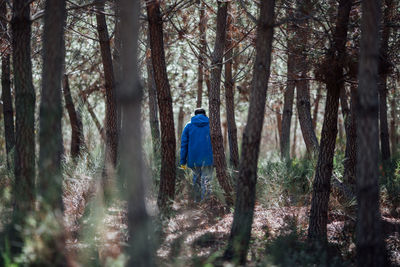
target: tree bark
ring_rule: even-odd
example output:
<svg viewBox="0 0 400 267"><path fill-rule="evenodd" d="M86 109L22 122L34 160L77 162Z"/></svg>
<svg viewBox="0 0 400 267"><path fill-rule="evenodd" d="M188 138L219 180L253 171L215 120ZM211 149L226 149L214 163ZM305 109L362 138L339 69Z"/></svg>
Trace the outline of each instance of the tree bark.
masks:
<svg viewBox="0 0 400 267"><path fill-rule="evenodd" d="M388 57L388 43L390 35L391 29L388 24L392 22L391 21L393 16L394 6L394 0L385 0L386 7L384 13L384 21L380 51L379 76L379 99L380 133L381 149L382 159L384 162L390 159L390 148L389 133L387 113L387 76L389 72L390 63Z"/></svg>
<svg viewBox="0 0 400 267"><path fill-rule="evenodd" d="M105 83L106 96L105 135L106 138L104 170L102 179L103 189L107 192L109 186L117 163L118 141L117 107L114 74L108 29L104 13L104 1L98 1L96 4L96 23L99 40Z"/></svg>
<svg viewBox="0 0 400 267"><path fill-rule="evenodd" d="M207 59L206 58L207 47L206 38L206 33L207 23L205 1L200 1L199 8L199 29L200 43L200 47L198 61L198 65L197 96L197 103L196 105L199 109L202 105L203 91L203 83L205 74L204 73L204 67L206 64Z"/></svg>
<svg viewBox="0 0 400 267"><path fill-rule="evenodd" d="M7 166L10 170L10 154L13 149L15 145L14 120L14 113L12 101L11 88L11 81L10 74L11 76L10 63L10 50L5 50L1 59L2 63L2 72L1 76L2 94L3 109L4 123L4 127L6 148L7 158ZM10 41L7 34L8 31L6 22L0 20L0 28L2 32L1 37L1 42L3 46ZM2 1L0 5L0 16L6 17L7 13L7 9L6 2Z"/></svg>
<svg viewBox="0 0 400 267"><path fill-rule="evenodd" d="M280 139L281 159L290 159L290 135L291 123L293 111L293 107L295 84L295 79L294 66L295 62L294 53L294 42L293 38L288 37L294 33L294 27L293 23L289 23L287 27L287 37L288 35L287 44L287 74L286 89L284 93L284 104L282 118L282 133ZM289 8L289 15L291 17L292 13Z"/></svg>
<svg viewBox="0 0 400 267"><path fill-rule="evenodd" d="M123 124L121 135L119 179L121 184L126 185L123 196L128 204L128 223L129 244L126 248L126 254L130 256L126 266L135 266L155 266L153 246L149 238L151 231L151 222L146 210L145 199L145 188L144 184L146 171L144 169L142 147L141 118L141 103L143 92L138 78L139 72L137 61L137 57L139 29L139 1L125 0L121 0L121 34L122 48L121 52L122 66L122 75L123 79L121 80L118 99L123 111Z"/></svg>
<svg viewBox="0 0 400 267"><path fill-rule="evenodd" d="M344 0L340 0L339 3L335 29L333 37L333 42L328 52L325 64L330 67L329 72L325 74L325 79L327 90L327 95L324 119L321 135L321 142L315 176L313 184L313 188L308 233L309 239L326 242L327 238L328 205L331 186L331 181L333 166L333 161L337 131L338 109L340 92L344 86L343 67L344 63L347 35L348 24L352 1Z"/></svg>
<svg viewBox="0 0 400 267"><path fill-rule="evenodd" d="M256 54L254 67L249 109L246 127L243 135L242 150L239 172L235 207L234 218L227 248L224 255L225 259L236 259L241 266L246 264L247 253L250 240L254 209L257 177L257 168L262 129L264 117L266 97L270 72L271 57L273 34L274 12L275 0L263 0L261 4L260 16L257 27Z"/></svg>
<svg viewBox="0 0 400 267"><path fill-rule="evenodd" d="M297 107L300 125L302 131L304 142L305 142L308 154L317 154L319 148L318 141L313 128L311 114L309 83L307 76L308 69L306 49L310 34L309 26L307 20L303 20L305 21L295 26L295 30L294 39L296 43L295 50L295 71L296 77ZM311 4L309 0L304 1L298 0L296 2L298 10L296 17L301 17L308 14Z"/></svg>
<svg viewBox="0 0 400 267"><path fill-rule="evenodd" d="M232 192L232 185L229 176L227 172L226 159L223 144L223 140L221 128L220 113L220 89L222 66L223 53L225 48L226 30L227 13L229 2L222 2L218 0L217 23L217 29L215 42L211 65L211 86L209 94L210 131L211 141L213 149L213 158L218 180L221 187L223 189L226 202L229 206L233 205Z"/></svg>
<svg viewBox="0 0 400 267"><path fill-rule="evenodd" d="M28 0L15 0L13 3L13 13L11 22L13 66L15 92L16 120L15 169L15 178L13 188L14 205L13 214L13 221L12 225L18 225L23 228L25 223L26 215L34 209L35 199L35 135L34 131L35 127L35 92L32 80L31 45L31 31L30 8ZM15 235L10 235L13 237L10 245L12 252L19 253L21 248L19 242L22 242L19 232L15 230Z"/></svg>
<svg viewBox="0 0 400 267"><path fill-rule="evenodd" d="M68 75L65 74L63 80L63 89L65 104L69 116L71 127L71 143L70 148L71 158L75 159L80 156L81 152L81 148L84 146L84 142L83 125L80 113L76 110L73 101L70 90Z"/></svg>
<svg viewBox="0 0 400 267"><path fill-rule="evenodd" d="M232 41L232 27L233 29L232 21L232 17L228 14L227 25L227 35L226 42L225 65L225 92L226 108L226 112L228 132L229 147L230 155L230 164L234 169L238 169L239 164L239 160L237 136L237 129L235 119L234 94L234 81L232 75L233 54Z"/></svg>
<svg viewBox="0 0 400 267"><path fill-rule="evenodd" d="M362 10L360 54L358 73L359 84L357 98L356 114L357 118L357 143L358 147L356 172L357 178L357 204L358 210L357 217L356 244L357 266L385 266L386 261L385 256L385 245L382 238L381 217L379 205L379 187L378 182L379 172L378 168L379 142L378 113L379 109L378 94L378 83L377 78L378 74L379 46L379 34L381 11L380 1L368 0L362 1Z"/></svg>
<svg viewBox="0 0 400 267"><path fill-rule="evenodd" d="M319 107L320 100L322 96L321 93L321 86L318 86L317 88L317 92L315 101L313 114L312 121L314 132L316 131L316 127L318 119Z"/></svg>
<svg viewBox="0 0 400 267"><path fill-rule="evenodd" d="M162 157L161 164L160 188L158 198L158 205L162 211L166 211L170 205L170 201L174 200L175 188L175 180L176 168L175 163L176 153L176 144L171 93L166 68L163 37L163 27L160 9L160 2L157 0L146 3L150 35L150 39L151 55L155 81L156 85L161 125L161 153Z"/></svg>
<svg viewBox="0 0 400 267"><path fill-rule="evenodd" d="M293 143L291 148L291 152L292 158L295 158L296 156L296 152L297 138L297 134L298 120L296 115L295 117L295 127L293 133Z"/></svg>
<svg viewBox="0 0 400 267"><path fill-rule="evenodd" d="M40 122L39 142L40 148L38 165L39 169L38 184L38 192L41 197L40 210L40 214L44 216L51 214L55 214L55 222L58 232L50 234L44 233L44 245L48 254L44 262L52 262L53 265L62 266L66 265L65 246L65 239L63 225L63 212L64 208L62 196L63 196L63 180L61 163L63 154L62 125L62 99L61 86L63 67L65 54L64 31L66 20L66 1L45 1L44 29L43 34L43 61L42 86L39 118Z"/></svg>
<svg viewBox="0 0 400 267"><path fill-rule="evenodd" d="M397 152L398 142L398 138L396 124L397 124L396 117L397 103L396 99L397 95L396 92L396 88L393 89L393 94L391 102L391 116L390 129L391 149L392 154L395 155Z"/></svg>
<svg viewBox="0 0 400 267"><path fill-rule="evenodd" d="M347 117L345 121L346 131L346 144L344 166L344 170L343 181L346 183L351 185L354 189L356 181L355 177L356 173L357 146L356 145L357 140L356 123L355 109L355 105L357 94L357 90L356 86L352 86L351 89L350 105L350 109Z"/></svg>
<svg viewBox="0 0 400 267"><path fill-rule="evenodd" d="M155 161L156 166L159 166L161 158L161 154L160 150L161 146L161 142L159 122L158 113L157 99L157 95L156 84L155 84L153 68L151 60L150 49L149 54L146 58L147 78L147 85L149 97L149 119L152 138L153 149L153 153Z"/></svg>
<svg viewBox="0 0 400 267"><path fill-rule="evenodd" d="M114 1L114 12L115 16L114 33L114 48L112 53L112 57L114 76L114 85L116 94L116 98L118 98L118 93L119 83L121 83L122 77L121 78L122 72L121 59L120 55L122 47L121 45L120 28L121 30L120 15L120 1ZM117 100L116 106L117 114L117 137L121 131L122 123L122 110ZM118 143L120 141L118 137Z"/></svg>
<svg viewBox="0 0 400 267"><path fill-rule="evenodd" d="M179 109L178 118L177 133L178 139L180 139L179 137L182 135L183 129L184 118L185 114L183 110L183 105L181 105ZM180 147L180 141L178 140L179 145L177 146Z"/></svg>

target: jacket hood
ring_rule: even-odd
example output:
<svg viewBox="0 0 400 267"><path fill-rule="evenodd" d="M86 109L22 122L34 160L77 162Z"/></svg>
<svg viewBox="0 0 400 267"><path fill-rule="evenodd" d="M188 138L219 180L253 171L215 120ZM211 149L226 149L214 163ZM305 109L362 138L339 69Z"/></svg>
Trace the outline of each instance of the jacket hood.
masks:
<svg viewBox="0 0 400 267"><path fill-rule="evenodd" d="M200 115L197 115L191 118L191 123L192 123L199 127L203 127L209 125L209 118L206 116L202 114L198 114Z"/></svg>

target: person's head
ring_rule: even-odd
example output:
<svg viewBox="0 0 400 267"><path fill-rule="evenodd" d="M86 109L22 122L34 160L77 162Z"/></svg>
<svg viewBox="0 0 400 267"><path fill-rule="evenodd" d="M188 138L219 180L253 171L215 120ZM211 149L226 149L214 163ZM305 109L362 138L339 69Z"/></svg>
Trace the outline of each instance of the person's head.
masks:
<svg viewBox="0 0 400 267"><path fill-rule="evenodd" d="M197 115L201 114L206 115L206 113L204 109L202 108L199 108L195 109L195 110L194 114Z"/></svg>

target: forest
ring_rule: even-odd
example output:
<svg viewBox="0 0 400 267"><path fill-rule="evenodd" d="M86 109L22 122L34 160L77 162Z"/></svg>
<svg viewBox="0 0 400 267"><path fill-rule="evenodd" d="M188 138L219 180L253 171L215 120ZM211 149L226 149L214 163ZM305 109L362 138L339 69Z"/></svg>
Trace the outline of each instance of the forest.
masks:
<svg viewBox="0 0 400 267"><path fill-rule="evenodd" d="M400 266L400 0L54 0L0 0L0 44L1 78L0 127L0 266L206 266Z"/></svg>

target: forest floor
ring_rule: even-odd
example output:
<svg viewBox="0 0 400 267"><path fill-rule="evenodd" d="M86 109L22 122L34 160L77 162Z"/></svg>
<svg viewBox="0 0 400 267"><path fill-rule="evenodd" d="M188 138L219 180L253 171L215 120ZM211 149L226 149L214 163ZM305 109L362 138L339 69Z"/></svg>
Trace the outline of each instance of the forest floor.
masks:
<svg viewBox="0 0 400 267"><path fill-rule="evenodd" d="M204 266L221 256L228 239L233 218L232 210L228 210L217 198L213 197L202 203L193 203L187 193L180 200L174 203L170 219L163 224L163 231L160 238L156 261L158 266ZM66 222L69 233L67 243L71 261L76 266L98 265L107 266L120 266L126 259L123 253L123 247L126 243L127 237L126 215L124 205L120 203L115 204L103 211L104 216L94 217L94 221L85 215L88 204L88 199L95 194L93 190L94 181L89 177L84 177L79 180L70 181L64 200L66 208ZM288 231L288 224L293 221L304 238L308 223L308 206L266 207L257 201L255 209L251 241L248 258L248 266L265 265L263 261L267 252L268 242ZM337 243L342 241L346 232L345 227L349 225L349 218L344 215L329 213L328 236L330 243ZM397 233L387 236L387 243L392 262L400 266L400 244L399 231L400 221L393 218L385 218L388 223L385 227L397 227ZM96 234L94 240L87 240L84 236L94 236L88 234L89 229L95 229ZM348 255L354 255L356 246L352 243L348 245ZM151 200L149 206L155 206L155 201ZM92 253L82 253L91 249Z"/></svg>

